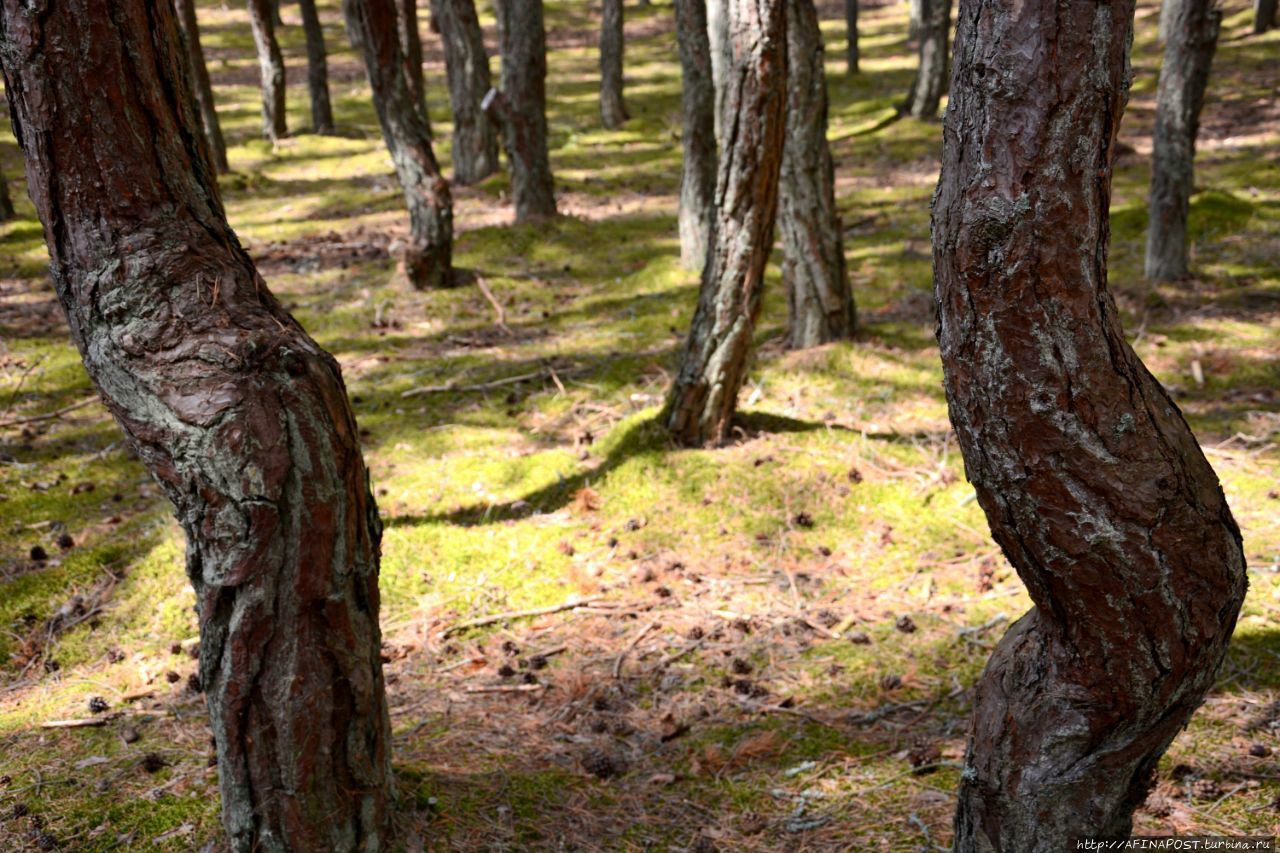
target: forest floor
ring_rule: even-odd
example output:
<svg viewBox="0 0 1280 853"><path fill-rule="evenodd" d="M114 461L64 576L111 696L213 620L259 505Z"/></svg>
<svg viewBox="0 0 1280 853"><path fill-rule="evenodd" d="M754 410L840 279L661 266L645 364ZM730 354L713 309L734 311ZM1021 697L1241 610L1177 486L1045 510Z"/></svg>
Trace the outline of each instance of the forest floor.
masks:
<svg viewBox="0 0 1280 853"><path fill-rule="evenodd" d="M344 367L383 516L382 613L404 845L442 850L933 850L947 847L972 687L1000 633L1029 606L1020 582L991 541L949 430L933 327L928 219L940 143L939 124L894 119L916 61L905 39L905 4L863 3L863 73L845 77L839 3L824 4L839 201L862 327L856 341L800 352L784 351L785 298L773 266L735 441L714 451L674 450L654 423L695 303L696 276L679 268L675 213L680 165L679 71L669 4L627 8L627 100L633 119L618 133L598 128L593 6L577 0L548 3L552 159L563 217L537 226L513 226L504 175L457 191L457 261L488 286L419 294L399 278L387 250L406 234L406 214L334 0L323 4L340 137L308 134L302 36L294 5L284 7L293 136L273 149L259 138L257 69L243 9L204 2L200 16L234 172L222 182L229 217L274 290ZM197 632L178 531L164 500L92 392L49 286L41 230L19 181L10 183L21 218L0 228L0 849L198 850L219 836L216 770L192 653ZM1252 588L1215 690L1159 766L1159 784L1135 820L1141 833L1280 833L1280 266L1280 32L1254 38L1245 0L1229 0L1205 113L1192 209L1195 281L1155 288L1140 277L1156 70L1155 4L1141 2L1113 207L1112 285L1134 348L1174 393L1221 477L1245 538ZM424 27L437 149L448 169L449 149L440 44ZM8 134L0 138L0 164L11 180L22 168ZM467 620L554 606L477 626ZM101 725L48 729L49 722L86 719Z"/></svg>

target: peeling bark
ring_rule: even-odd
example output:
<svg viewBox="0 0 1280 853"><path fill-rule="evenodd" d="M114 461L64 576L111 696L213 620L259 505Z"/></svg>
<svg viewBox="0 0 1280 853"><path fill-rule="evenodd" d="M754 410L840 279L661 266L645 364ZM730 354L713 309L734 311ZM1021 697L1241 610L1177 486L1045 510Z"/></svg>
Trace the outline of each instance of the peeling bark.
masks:
<svg viewBox="0 0 1280 853"><path fill-rule="evenodd" d="M416 0L395 0L396 6L397 21L404 74L414 102L421 113L429 137L433 136L427 103L423 70L423 58Z"/></svg>
<svg viewBox="0 0 1280 853"><path fill-rule="evenodd" d="M327 71L327 55L323 31L314 0L298 0L306 42L308 65L308 83L314 133L325 135L333 134L335 130L330 99Z"/></svg>
<svg viewBox="0 0 1280 853"><path fill-rule="evenodd" d="M717 157L714 119L715 105L715 89L712 75L705 0L676 0L677 32L682 69L683 151L681 186L678 219L681 248L681 263L687 269L701 271L705 264L714 224Z"/></svg>
<svg viewBox="0 0 1280 853"><path fill-rule="evenodd" d="M265 138L273 142L288 136L286 110L286 70L275 32L274 18L278 17L278 7L273 10L270 0L247 0L250 22L261 71L263 115L263 130Z"/></svg>
<svg viewBox="0 0 1280 853"><path fill-rule="evenodd" d="M361 47L383 136L404 192L410 217L410 240L404 251L403 263L408 280L417 289L448 287L453 284L452 261L453 215L451 193L435 158L425 121L406 79L394 0L344 0L343 10L353 41Z"/></svg>
<svg viewBox="0 0 1280 853"><path fill-rule="evenodd" d="M922 16L919 33L918 69L902 111L915 119L932 120L937 118L941 98L946 92L948 73L951 0L921 0Z"/></svg>
<svg viewBox="0 0 1280 853"><path fill-rule="evenodd" d="M788 347L798 350L853 336L855 325L854 303L846 271L840 220L834 198L834 166L827 138L827 96L824 66L824 52L818 16L813 0L785 0L787 19L787 90L786 135L780 178L778 223L783 245L783 282L787 289L789 309Z"/></svg>
<svg viewBox="0 0 1280 853"><path fill-rule="evenodd" d="M180 36L189 58L191 74L202 126L218 173L225 174L230 171L227 159L225 142L221 131L212 88L200 41L198 24L193 0L175 0Z"/></svg>
<svg viewBox="0 0 1280 853"><path fill-rule="evenodd" d="M542 0L495 0L494 7L498 24L501 58L501 99L489 99L490 107L486 114L499 118L503 127L504 143L510 168L517 223L556 215L553 179L549 163L545 84L547 67Z"/></svg>
<svg viewBox="0 0 1280 853"><path fill-rule="evenodd" d="M968 474L998 544L1026 584L1035 607L1001 639L978 685L955 822L957 851L1062 852L1077 835L1126 836L1159 758L1204 698L1224 656L1247 585L1240 535L1215 475L1173 401L1128 346L1107 283L1108 214L1115 138L1127 96L1134 1L1064 5L1053 0L962 0L952 98L945 123L943 167L934 203L934 256L938 327L948 404Z"/></svg>
<svg viewBox="0 0 1280 853"><path fill-rule="evenodd" d="M491 87L490 67L473 0L432 0L432 17L440 32L444 50L453 121L452 153L455 183L463 185L475 184L498 171L498 145L496 129L481 108L481 101Z"/></svg>
<svg viewBox="0 0 1280 853"><path fill-rule="evenodd" d="M858 27L858 0L845 0L845 14L847 39L846 56L846 72L850 75L858 74L860 57Z"/></svg>
<svg viewBox="0 0 1280 853"><path fill-rule="evenodd" d="M621 127L629 117L624 101L623 92L624 17L622 0L603 0L602 19L599 51L601 80L600 105L602 124L607 130Z"/></svg>
<svg viewBox="0 0 1280 853"><path fill-rule="evenodd" d="M188 538L187 572L196 593L201 635L200 666L217 751L224 824L234 851L386 849L392 785L389 724L380 659L378 552L381 529L339 368L273 298L226 221L199 124L170 0L60 0L55 15L20 0L3 0L0 10L0 59L35 209L44 225L53 282L88 373L131 443L169 497Z"/></svg>
<svg viewBox="0 0 1280 853"><path fill-rule="evenodd" d="M1145 276L1152 281L1175 281L1189 276L1187 229L1190 196L1194 183L1195 141L1222 16L1212 0L1166 0L1165 6L1171 9L1170 23L1159 80L1153 143L1152 172L1145 264Z"/></svg>
<svg viewBox="0 0 1280 853"><path fill-rule="evenodd" d="M719 164L713 245L704 268L698 304L676 378L667 402L664 420L676 441L688 447L721 443L727 438L746 368L755 322L759 313L764 272L773 239L784 136L786 92L786 27L785 0L729 0L727 8L732 36L733 67L725 77L725 148Z"/></svg>

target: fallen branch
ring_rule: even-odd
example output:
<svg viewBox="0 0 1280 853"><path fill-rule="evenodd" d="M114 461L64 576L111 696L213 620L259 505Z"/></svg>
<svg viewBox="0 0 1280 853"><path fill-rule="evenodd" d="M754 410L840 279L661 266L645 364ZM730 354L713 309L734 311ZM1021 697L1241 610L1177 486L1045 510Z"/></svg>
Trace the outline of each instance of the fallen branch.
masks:
<svg viewBox="0 0 1280 853"><path fill-rule="evenodd" d="M520 684L518 685L507 685L473 686L464 688L464 692L470 694L501 693L519 693L534 692L547 689L545 684Z"/></svg>
<svg viewBox="0 0 1280 853"><path fill-rule="evenodd" d="M540 378L548 378L549 374L544 369L538 371L516 375L486 382L467 385L461 385L454 381L439 385L423 386L402 392L400 397L405 398L426 394L443 393L457 391L462 392L490 390Z"/></svg>
<svg viewBox="0 0 1280 853"><path fill-rule="evenodd" d="M494 309L496 316L495 324L506 334L510 337L514 337L514 332L505 324L505 310L496 298L485 282L484 278L476 274L475 281L478 288Z"/></svg>
<svg viewBox="0 0 1280 853"><path fill-rule="evenodd" d="M99 397L93 396L51 412L0 422L0 428L4 428L22 425L47 420L55 419L65 414L86 406L94 402L99 401Z"/></svg>
<svg viewBox="0 0 1280 853"><path fill-rule="evenodd" d="M508 620L533 617L557 613L582 607L600 600L603 596L596 595L570 601L557 605L514 611L510 611L471 619L456 623L444 629L441 636L445 637L467 628L478 627Z"/></svg>
<svg viewBox="0 0 1280 853"><path fill-rule="evenodd" d="M615 680L621 677L622 668L626 657L639 643L646 635L658 625L660 619L656 618L639 631L619 654L615 661L613 669L613 677Z"/></svg>
<svg viewBox="0 0 1280 853"><path fill-rule="evenodd" d="M40 724L40 728L47 729L59 729L93 727L99 727L104 725L112 718L106 717L58 720L54 720L46 721Z"/></svg>

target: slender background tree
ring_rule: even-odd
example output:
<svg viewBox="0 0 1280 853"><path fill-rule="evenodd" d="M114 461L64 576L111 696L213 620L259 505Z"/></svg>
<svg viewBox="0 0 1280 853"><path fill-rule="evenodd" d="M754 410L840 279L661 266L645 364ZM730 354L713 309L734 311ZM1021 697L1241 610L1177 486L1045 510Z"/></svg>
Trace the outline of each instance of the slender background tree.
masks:
<svg viewBox="0 0 1280 853"><path fill-rule="evenodd" d="M717 154L714 117L716 96L711 61L705 0L676 0L675 5L678 42L682 72L683 153L678 222L681 245L681 263L685 268L701 271L705 263L714 225Z"/></svg>
<svg viewBox="0 0 1280 853"><path fill-rule="evenodd" d="M942 173L935 196L933 237L938 329L949 409L966 467L995 539L1026 585L1034 606L1000 640L977 687L955 821L955 850L964 853L998 850L1057 853L1082 836L1126 837L1134 809L1145 800L1157 761L1213 685L1246 590L1242 541L1217 479L1176 405L1127 344L1107 283L1108 214L1116 137L1126 100L1134 2L1063 5L1055 0L962 0L955 71L945 127Z"/></svg>
<svg viewBox="0 0 1280 853"><path fill-rule="evenodd" d="M181 37L189 58L192 78L203 130L218 174L225 174L230 171L226 152L226 148L217 112L211 83L200 40L198 24L193 0L174 0Z"/></svg>
<svg viewBox="0 0 1280 853"><path fill-rule="evenodd" d="M603 127L615 130L626 122L628 115L624 99L623 63L624 47L624 17L622 0L603 0L599 53L601 82L600 95L600 110Z"/></svg>
<svg viewBox="0 0 1280 853"><path fill-rule="evenodd" d="M1214 0L1166 0L1165 7L1171 9L1158 87L1153 143L1152 171L1145 264L1146 278L1156 281L1171 281L1185 278L1190 274L1187 229L1190 196L1194 185L1194 159L1199 120L1221 21L1221 11L1215 7Z"/></svg>
<svg viewBox="0 0 1280 853"><path fill-rule="evenodd" d="M918 68L906 101L902 108L904 113L921 120L934 120L937 116L942 96L946 93L948 71L951 0L921 0L922 17L919 32Z"/></svg>
<svg viewBox="0 0 1280 853"><path fill-rule="evenodd" d="M286 110L286 71L284 61L275 33L275 19L278 15L278 6L273 7L270 0L247 0L250 22L261 72L262 92L263 130L265 138L273 142L288 136Z"/></svg>
<svg viewBox="0 0 1280 853"><path fill-rule="evenodd" d="M482 100L491 87L490 67L473 0L432 0L432 17L439 29L444 50L453 121L452 154L455 184L474 185L499 169L497 133L492 123L481 108Z"/></svg>
<svg viewBox="0 0 1280 853"><path fill-rule="evenodd" d="M339 368L274 299L226 221L207 147L203 144L171 0L64 0L53 15L17 0L0 4L0 54L15 130L25 154L30 192L45 231L53 282L87 372L130 442L170 498L187 537L187 570L200 614L200 671L217 751L223 820L232 851L386 849L391 795L390 734L380 657L378 570L381 528Z"/></svg>
<svg viewBox="0 0 1280 853"><path fill-rule="evenodd" d="M501 120L511 177L517 221L522 222L557 215L554 188L548 153L546 110L546 45L542 0L495 0L501 53L501 91L486 97L487 112Z"/></svg>
<svg viewBox="0 0 1280 853"><path fill-rule="evenodd" d="M731 141L719 160L713 243L704 269L698 304L663 418L676 441L688 447L722 443L728 437L745 373L755 324L760 309L764 274L773 239L785 127L786 81L786 27L785 0L727 0L733 64L725 75L724 139Z"/></svg>
<svg viewBox="0 0 1280 853"><path fill-rule="evenodd" d="M1254 25L1253 30L1255 34L1264 34L1276 25L1277 15L1277 0L1254 0Z"/></svg>
<svg viewBox="0 0 1280 853"><path fill-rule="evenodd" d="M314 0L298 0L306 42L308 65L308 82L313 128L317 134L333 134L335 129L332 111L328 81L327 56L323 30Z"/></svg>

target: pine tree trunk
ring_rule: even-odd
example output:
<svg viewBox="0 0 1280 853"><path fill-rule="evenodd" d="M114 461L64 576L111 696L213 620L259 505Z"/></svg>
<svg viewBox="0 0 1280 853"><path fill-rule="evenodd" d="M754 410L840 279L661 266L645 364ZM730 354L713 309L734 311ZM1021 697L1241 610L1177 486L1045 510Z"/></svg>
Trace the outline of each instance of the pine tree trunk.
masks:
<svg viewBox="0 0 1280 853"><path fill-rule="evenodd" d="M814 0L786 0L788 77L787 84L786 138L781 168L778 220L783 246L783 281L788 293L789 315L788 347L795 349L806 348L853 336L855 324L854 304L846 272L840 221L834 199L834 166L827 138L827 98L822 37Z"/></svg>
<svg viewBox="0 0 1280 853"><path fill-rule="evenodd" d="M281 13L282 0L268 0L272 24L276 27L284 27L284 22Z"/></svg>
<svg viewBox="0 0 1280 853"><path fill-rule="evenodd" d="M486 112L501 122L510 170L517 223L557 215L553 181L549 163L545 84L547 69L542 0L495 0L494 6L498 23L501 57L501 92L486 98Z"/></svg>
<svg viewBox="0 0 1280 853"><path fill-rule="evenodd" d="M227 224L197 117L171 0L65 0L51 16L20 0L0 4L6 50L0 51L17 136L24 146L32 199L45 228L52 278L86 368L107 406L172 502L188 539L186 570L196 593L200 627L200 671L217 751L224 823L232 851L386 849L392 793L389 721L381 669L378 582L380 525L339 368L275 300Z"/></svg>
<svg viewBox="0 0 1280 853"><path fill-rule="evenodd" d="M1262 34L1267 32L1276 25L1277 17L1277 0L1254 0L1254 34Z"/></svg>
<svg viewBox="0 0 1280 853"><path fill-rule="evenodd" d="M601 76L600 109L603 126L607 129L615 129L621 127L629 117L623 97L624 84L623 79L624 31L623 0L603 0L602 19L600 41L600 70Z"/></svg>
<svg viewBox="0 0 1280 853"><path fill-rule="evenodd" d="M288 136L286 112L286 75L284 62L275 33L273 17L278 16L278 7L273 11L270 0L247 0L250 22L261 71L262 84L263 130L265 138L273 142Z"/></svg>
<svg viewBox="0 0 1280 853"><path fill-rule="evenodd" d="M1167 43L1172 26L1173 17L1179 4L1178 0L1162 0L1160 8L1158 23L1158 43L1163 44Z"/></svg>
<svg viewBox="0 0 1280 853"><path fill-rule="evenodd" d="M1190 196L1194 183L1194 155L1200 115L1217 41L1222 14L1212 0L1165 0L1173 10L1159 78L1153 142L1151 189L1144 275L1152 281L1175 281L1189 276L1187 229Z"/></svg>
<svg viewBox="0 0 1280 853"><path fill-rule="evenodd" d="M750 352L753 329L760 307L764 273L773 239L784 137L786 93L786 29L785 0L728 0L733 63L725 77L725 138L730 144L720 157L713 245L704 268L699 301L664 418L676 441L688 447L722 443L727 439Z"/></svg>
<svg viewBox="0 0 1280 853"><path fill-rule="evenodd" d="M924 27L924 6L927 0L907 0L908 4L908 41L918 39Z"/></svg>
<svg viewBox="0 0 1280 853"><path fill-rule="evenodd" d="M452 265L453 210L450 189L439 169L423 117L405 76L395 0L345 0L343 7L348 29L361 47L383 136L404 192L410 217L410 238L403 257L406 276L414 287L420 289L446 287L453 284Z"/></svg>
<svg viewBox="0 0 1280 853"><path fill-rule="evenodd" d="M918 70L902 112L924 121L937 119L940 102L947 89L951 0L922 0L923 18L920 33L919 59Z"/></svg>
<svg viewBox="0 0 1280 853"><path fill-rule="evenodd" d="M705 0L676 0L677 32L682 69L683 155L680 199L678 216L682 265L687 269L702 271L705 264L714 224L717 154L714 119L716 94L712 73Z"/></svg>
<svg viewBox="0 0 1280 853"><path fill-rule="evenodd" d="M323 31L314 0L298 0L306 42L308 61L308 81L314 132L318 134L333 134L335 130L331 107L327 73L327 55Z"/></svg>
<svg viewBox="0 0 1280 853"><path fill-rule="evenodd" d="M432 0L432 19L439 28L444 49L453 121L453 140L452 153L455 183L463 185L475 184L498 171L498 146L496 130L481 108L483 97L491 87L490 67L473 0Z"/></svg>
<svg viewBox="0 0 1280 853"><path fill-rule="evenodd" d="M716 139L718 144L723 141L724 104L726 83L725 78L727 71L733 64L732 45L729 28L728 6L729 0L706 0L706 15L708 23L708 35L715 95L715 107L714 118Z"/></svg>
<svg viewBox="0 0 1280 853"><path fill-rule="evenodd" d="M1223 659L1247 585L1241 538L1215 475L1173 401L1128 346L1106 281L1113 148L1125 103L1134 1L1064 5L1056 0L962 0L952 100L947 115L942 173L935 197L933 239L939 338L950 414L971 480L995 538L1027 586L1034 606L1000 641L977 687L955 823L955 851L1061 852L1083 835L1127 836L1133 810L1144 801L1158 759L1200 704Z"/></svg>
<svg viewBox="0 0 1280 853"><path fill-rule="evenodd" d="M204 135L209 145L218 174L226 174L230 171L226 153L226 148L217 113L211 83L200 40L198 24L193 0L175 0L180 36L189 57L192 80Z"/></svg>
<svg viewBox="0 0 1280 853"><path fill-rule="evenodd" d="M423 67L423 59L416 0L396 0L397 21L404 72L413 100L420 112L427 129L428 137L432 136L431 124L426 100Z"/></svg>
<svg viewBox="0 0 1280 853"><path fill-rule="evenodd" d="M847 42L846 63L846 70L849 75L857 74L859 70L860 55L858 29L858 0L845 0Z"/></svg>
<svg viewBox="0 0 1280 853"><path fill-rule="evenodd" d="M12 200L9 190L7 179L4 174L0 171L0 222L7 221L14 218L16 212Z"/></svg>

